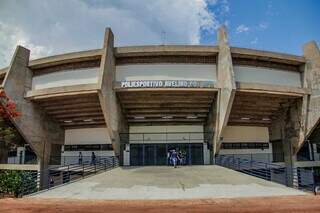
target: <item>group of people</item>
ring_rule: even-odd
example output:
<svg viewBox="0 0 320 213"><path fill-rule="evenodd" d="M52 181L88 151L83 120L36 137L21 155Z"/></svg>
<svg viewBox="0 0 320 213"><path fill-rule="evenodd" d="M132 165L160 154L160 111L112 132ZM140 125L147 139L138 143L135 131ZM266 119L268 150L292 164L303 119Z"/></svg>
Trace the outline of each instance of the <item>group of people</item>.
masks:
<svg viewBox="0 0 320 213"><path fill-rule="evenodd" d="M89 164L94 165L96 164L96 156L94 152L92 152L91 157L91 163ZM78 162L80 165L83 164L83 157L82 152L79 152Z"/></svg>
<svg viewBox="0 0 320 213"><path fill-rule="evenodd" d="M174 166L175 169L177 166L178 165L183 165L185 164L186 152L182 150L178 151L177 151L174 149L170 150L169 150L167 154L168 162L168 164Z"/></svg>

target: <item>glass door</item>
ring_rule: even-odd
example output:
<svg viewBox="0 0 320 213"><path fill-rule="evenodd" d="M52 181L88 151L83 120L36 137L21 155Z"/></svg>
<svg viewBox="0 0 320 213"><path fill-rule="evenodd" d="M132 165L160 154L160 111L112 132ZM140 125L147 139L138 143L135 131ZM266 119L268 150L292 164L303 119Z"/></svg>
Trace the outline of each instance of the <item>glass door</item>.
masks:
<svg viewBox="0 0 320 213"><path fill-rule="evenodd" d="M143 145L141 144L130 144L130 165L135 166L139 166L143 165Z"/></svg>

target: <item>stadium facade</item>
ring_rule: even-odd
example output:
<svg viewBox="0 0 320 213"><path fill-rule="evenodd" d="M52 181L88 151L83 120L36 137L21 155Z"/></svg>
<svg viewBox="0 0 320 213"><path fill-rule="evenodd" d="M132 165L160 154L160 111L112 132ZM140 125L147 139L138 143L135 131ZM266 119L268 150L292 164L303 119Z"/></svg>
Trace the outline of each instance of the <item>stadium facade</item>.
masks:
<svg viewBox="0 0 320 213"><path fill-rule="evenodd" d="M37 156L41 169L47 168L54 157L62 158L73 156L78 157L80 150L84 156L90 156L92 152L99 156L118 156L121 164L126 166L167 165L167 150L174 149L183 150L187 154L186 164L214 164L214 156L221 154L260 154L272 161L281 162L289 168L299 165L298 153L302 152L314 160L299 166L317 167L319 162L318 133L318 123L320 115L320 99L319 95L320 81L320 53L315 41L304 44L302 56L233 47L229 46L225 28L221 27L218 32L217 46L167 45L115 47L112 29L106 28L103 47L99 49L63 54L29 61L30 51L24 47L18 46L12 59L10 66L1 70L2 88L10 98L14 100L22 116L11 121Z"/></svg>

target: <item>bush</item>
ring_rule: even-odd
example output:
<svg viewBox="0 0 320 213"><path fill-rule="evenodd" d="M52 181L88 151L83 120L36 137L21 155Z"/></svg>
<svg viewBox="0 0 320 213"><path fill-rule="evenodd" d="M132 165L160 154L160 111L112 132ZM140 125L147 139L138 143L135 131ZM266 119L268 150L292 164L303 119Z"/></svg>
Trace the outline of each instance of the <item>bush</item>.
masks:
<svg viewBox="0 0 320 213"><path fill-rule="evenodd" d="M4 194L13 195L16 197L21 196L24 192L29 191L31 193L36 191L36 186L37 188L36 182L32 177L32 172L22 171L13 171L8 170L4 171L0 171L0 193Z"/></svg>

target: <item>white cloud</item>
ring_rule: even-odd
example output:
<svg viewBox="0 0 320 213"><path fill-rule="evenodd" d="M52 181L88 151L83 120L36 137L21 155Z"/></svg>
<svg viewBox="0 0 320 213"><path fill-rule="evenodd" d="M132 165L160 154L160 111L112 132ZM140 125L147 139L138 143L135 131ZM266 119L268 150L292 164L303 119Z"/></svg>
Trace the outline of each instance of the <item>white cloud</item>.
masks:
<svg viewBox="0 0 320 213"><path fill-rule="evenodd" d="M24 32L17 28L10 26L7 25L1 22L0 23L0 56L0 64L9 64L14 51L14 50L15 49L11 47L15 47L18 45L24 46L32 51L32 57L30 58L37 58L43 56L41 55L46 55L51 54L52 50L52 48L34 44L30 41L30 39Z"/></svg>
<svg viewBox="0 0 320 213"><path fill-rule="evenodd" d="M206 0L151 0L96 0L92 1L82 0L70 0L66 1L62 0L51 1L37 0L24 1L10 0L2 0L0 3L0 56L5 59L0 61L0 67L8 65L11 57L16 45L19 44L31 49L32 58L42 57L48 55L81 50L101 48L105 27L111 27L114 32L117 46L130 45L161 44L161 32L166 31L166 43L179 43L196 44L200 42L201 36L201 32L205 31L212 33L216 30L219 24L215 17L215 14L208 10L208 4ZM210 4L215 4L215 1L211 1Z"/></svg>
<svg viewBox="0 0 320 213"><path fill-rule="evenodd" d="M236 33L240 33L247 32L251 29L250 28L242 24L240 25L236 28Z"/></svg>

